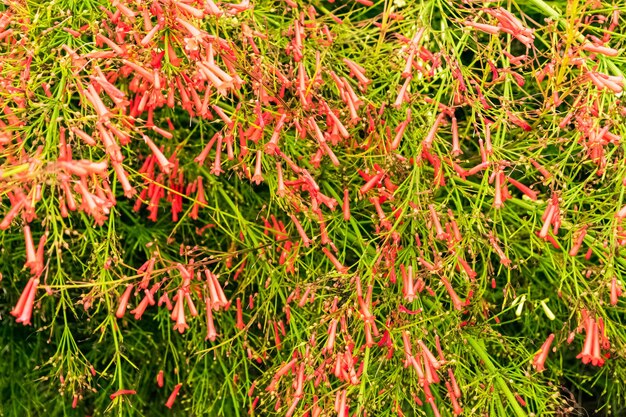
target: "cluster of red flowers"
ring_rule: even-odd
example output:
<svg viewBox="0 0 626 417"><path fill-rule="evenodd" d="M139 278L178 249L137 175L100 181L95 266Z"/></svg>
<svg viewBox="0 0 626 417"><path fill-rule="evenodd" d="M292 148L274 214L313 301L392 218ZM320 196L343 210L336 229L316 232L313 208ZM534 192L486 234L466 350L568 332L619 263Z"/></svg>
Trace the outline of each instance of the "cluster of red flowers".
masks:
<svg viewBox="0 0 626 417"><path fill-rule="evenodd" d="M298 278L298 260L305 249L330 263L343 283L335 287L355 289L349 302L337 295L324 298L320 323L328 326L327 337L319 342L314 331L305 346L274 372L265 391L274 397L276 412L286 403L288 417L305 408L315 417L332 408L341 417L350 416L349 386L361 385L366 351L377 349L391 359L402 337L405 367L414 369L422 395L413 394L419 405L423 397L437 417L440 412L432 388L443 381L454 416L462 414L462 394L454 373L454 362L445 358L439 335L433 336L437 357L421 337L414 344L404 318L422 314L422 308L413 310L416 301L427 299L465 316L461 328L476 320L469 310L477 304L487 318L490 308L480 301L473 304L474 292L481 288L474 250L457 218L467 213L447 199L442 203L401 197L408 170L416 166L432 169L432 190L441 190L452 180L467 183L482 176L497 214L512 201L545 204L540 226L531 232L560 251L564 239L558 236L568 214L556 185L544 196L539 189L561 175L528 155L519 161L507 160L498 149L505 128L531 133L536 127L528 114L507 104L504 118L494 120L485 112L493 107L477 80L464 76L461 62L427 42L426 27L416 28L411 38L398 34L398 92L379 104L366 95L376 87L375 74L355 60L343 56L333 69L326 65L321 50L310 51L307 42L330 48L337 39L313 6L299 12L290 23L282 59L270 63L257 43L267 40L266 34L232 18L250 12L254 6L245 0L239 4L177 0L135 1L114 0L102 12L107 16L98 27L63 28L75 40L90 38L79 49L69 42L59 47L71 70L56 86L35 80L47 99L69 96L81 117L61 119L58 107L52 121L59 123L58 138L51 135L31 154L19 147L32 140L21 133L28 122L28 85L33 57L21 44L22 22L12 10L0 13L0 43L17 50L10 57L21 66L0 87L14 99L0 102L0 146L7 159L0 173L0 190L9 200L0 231L21 223L30 278L11 313L22 324L30 325L39 286L53 294L46 280L46 252L55 257L44 219L38 219L37 209L45 197L56 200L61 219L80 213L102 227L118 203L117 185L138 214L145 210L153 223L168 208L172 222L203 219L202 209L209 205L206 169L215 179L228 171L256 186L267 185L287 212L283 220L273 214L263 218L263 233L278 255L276 268ZM235 328L243 334L251 325L244 318L245 295L231 297L225 282L236 283L246 267L245 259L226 281L191 249L181 244L180 256L192 259L182 263L163 259L157 251L124 284L114 316L121 322L129 311L139 321L151 306L166 307L180 335L189 329L203 302L206 313L206 341L216 342L220 336L217 314L228 312L235 298ZM583 39L564 56L554 57L533 74L538 85L555 76L564 62L580 71L577 81L595 89L572 90L568 112L559 122L560 129L573 129L586 158L595 165L598 177L606 174L614 148L622 142L614 122L605 118L603 94L622 94L625 77L599 72L598 59L617 55L608 37ZM489 61L490 86L514 84L524 86L536 36L520 19L503 7L491 7L461 22L465 30L495 37L506 34L527 51L518 57L505 50L506 66ZM371 217L378 255L368 275L382 280L381 289L398 309L383 318L373 279L366 282L357 261L333 239L328 220L338 208L344 224L357 224L350 206L358 205ZM292 309L304 309L315 301L317 283L295 283L275 318L265 323L278 352L292 322ZM611 348L602 316L581 308L585 342L579 357L585 365L603 366ZM190 148L174 139L182 122L168 112L193 123L210 122L211 138L187 161ZM442 70L450 71L455 90L448 104L410 91L417 80L435 81ZM510 271L517 267L501 236L487 222L480 228L486 252L494 253L503 268ZM345 160L358 151L377 153L379 159L363 158L350 181L326 182L320 170L345 170ZM593 254L588 224L576 228L568 254L574 258L585 245L587 262ZM419 99L433 107L422 139L414 140L415 104ZM227 20L242 32L237 43L206 30L207 22ZM626 246L626 205L616 213L613 227L618 246ZM531 363L541 373L556 335L550 334ZM567 102L556 89L545 85L549 98L544 105L554 110ZM428 232L399 233L399 229L418 216ZM608 283L611 305L616 305L623 289L614 275ZM340 386L333 401L313 393L321 384ZM262 362L268 356L247 345L248 359ZM479 107L476 126L466 126L466 112ZM182 385L178 382L165 405L171 409ZM36 220L43 220L38 245L32 234ZM137 392L124 388L110 395L111 400ZM523 180L516 179L520 162L529 167ZM462 161L463 153L475 148L477 157ZM609 20L609 32L617 28L619 13ZM246 314L254 309L254 296L250 296ZM164 375L161 369L156 382L162 388ZM195 230L200 237L213 224ZM390 126L396 112L404 119ZM537 186L523 184L537 176ZM245 230L240 230L240 242L246 241ZM262 399L255 395L253 410ZM472 128L478 140L469 138Z"/></svg>

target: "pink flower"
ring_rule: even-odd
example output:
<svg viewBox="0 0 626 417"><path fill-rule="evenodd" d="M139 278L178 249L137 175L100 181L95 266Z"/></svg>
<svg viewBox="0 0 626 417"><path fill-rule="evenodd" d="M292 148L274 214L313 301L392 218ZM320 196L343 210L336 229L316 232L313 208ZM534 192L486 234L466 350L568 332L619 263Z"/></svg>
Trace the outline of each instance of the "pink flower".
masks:
<svg viewBox="0 0 626 417"><path fill-rule="evenodd" d="M133 284L128 284L124 292L120 298L120 302L117 309L116 314L115 314L117 318L122 318L125 314L130 296L134 286Z"/></svg>
<svg viewBox="0 0 626 417"><path fill-rule="evenodd" d="M34 246L34 244L30 228L27 224L23 229L24 233L26 254L26 266L30 268L33 274L37 267L37 258Z"/></svg>
<svg viewBox="0 0 626 417"><path fill-rule="evenodd" d="M121 389L110 395L110 399L113 400L117 397L123 395L133 395L137 394L135 390Z"/></svg>
<svg viewBox="0 0 626 417"><path fill-rule="evenodd" d="M440 277L449 294L452 301L453 305L456 310L461 311L463 308L465 304L459 297L448 280L448 279L443 276Z"/></svg>
<svg viewBox="0 0 626 417"><path fill-rule="evenodd" d="M586 337L583 349L577 356L576 358L581 359L584 364L590 363L594 366L601 366L604 364L604 360L601 355L598 331L598 326L595 320L590 317L586 317L584 326L585 328Z"/></svg>
<svg viewBox="0 0 626 417"><path fill-rule="evenodd" d="M611 305L615 306L618 302L618 297L622 295L622 290L618 283L617 282L617 278L613 277L611 282L610 301Z"/></svg>
<svg viewBox="0 0 626 417"><path fill-rule="evenodd" d="M360 85L364 88L372 82L365 75L365 69L359 65L352 61L344 57L343 61L350 70L350 74L354 75L357 79Z"/></svg>
<svg viewBox="0 0 626 417"><path fill-rule="evenodd" d="M545 369L544 365L547 358L549 352L550 346L555 336L554 334L550 334L546 340L543 344L540 350L534 357L533 362L533 367L538 371L536 372L541 372Z"/></svg>
<svg viewBox="0 0 626 417"><path fill-rule="evenodd" d="M161 388L164 386L164 371L162 370L161 369L157 375L156 379L158 387Z"/></svg>
<svg viewBox="0 0 626 417"><path fill-rule="evenodd" d="M455 416L462 414L463 410L461 406L459 405L458 400L453 391L453 389L450 383L451 382L445 381L445 385L448 391L451 402L453 406L453 412Z"/></svg>
<svg viewBox="0 0 626 417"><path fill-rule="evenodd" d="M500 31L500 27L476 22L466 21L464 25L489 34L498 34Z"/></svg>
<svg viewBox="0 0 626 417"><path fill-rule="evenodd" d="M174 326L174 330L178 330L182 334L185 330L189 328L186 322L184 308L184 303L185 295L183 290L179 289L177 293L177 297L175 306L172 314L172 318L177 322Z"/></svg>
<svg viewBox="0 0 626 417"><path fill-rule="evenodd" d="M258 185L262 182L264 181L262 174L262 160L263 152L259 149L256 154L255 170L254 174L251 179L251 181Z"/></svg>
<svg viewBox="0 0 626 417"><path fill-rule="evenodd" d="M212 342L216 341L217 335L216 328L215 328L213 316L211 303L208 297L205 301L206 305L207 323L207 335L204 340L209 340Z"/></svg>
<svg viewBox="0 0 626 417"><path fill-rule="evenodd" d="M150 138L145 135L142 136L144 141L152 151L159 165L164 173L168 174L172 165L162 152Z"/></svg>
<svg viewBox="0 0 626 417"><path fill-rule="evenodd" d="M330 250L324 247L323 246L322 250L327 257L335 267L340 274L347 274L349 268L341 264L341 262L334 256Z"/></svg>
<svg viewBox="0 0 626 417"><path fill-rule="evenodd" d="M432 221L435 228L436 234L437 239L445 239L447 236L442 227L437 212L436 212L433 204L431 204L428 206Z"/></svg>
<svg viewBox="0 0 626 417"><path fill-rule="evenodd" d="M580 48L588 52L596 53L612 57L619 55L619 51L613 48L608 47L587 42Z"/></svg>
<svg viewBox="0 0 626 417"><path fill-rule="evenodd" d="M164 405L168 408L171 409L174 404L175 401L179 391L182 386L182 383L178 383L174 388L167 401Z"/></svg>
<svg viewBox="0 0 626 417"><path fill-rule="evenodd" d="M32 310L36 294L37 286L39 283L39 279L35 278L31 278L26 285L14 309L11 311L11 315L17 317L17 322L26 325L31 324L30 320L32 315Z"/></svg>
<svg viewBox="0 0 626 417"><path fill-rule="evenodd" d="M332 352L335 342L336 336L336 332L338 323L337 319L331 319L331 322L329 326L328 333L329 334L326 345L324 349L327 352Z"/></svg>
<svg viewBox="0 0 626 417"><path fill-rule="evenodd" d="M240 298L237 298L236 301L237 312L236 313L236 328L240 330L244 329L245 325L243 321L243 317L242 306Z"/></svg>

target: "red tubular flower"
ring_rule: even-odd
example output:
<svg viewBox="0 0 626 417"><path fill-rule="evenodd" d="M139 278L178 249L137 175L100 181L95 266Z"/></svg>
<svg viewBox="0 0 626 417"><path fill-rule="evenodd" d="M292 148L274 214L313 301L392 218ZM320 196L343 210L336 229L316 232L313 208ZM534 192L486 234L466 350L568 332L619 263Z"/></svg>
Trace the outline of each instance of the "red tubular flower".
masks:
<svg viewBox="0 0 626 417"><path fill-rule="evenodd" d="M401 74L403 78L410 78L412 75L412 68L414 63L415 49L416 44L414 44L409 47L409 53L405 62L405 66Z"/></svg>
<svg viewBox="0 0 626 417"><path fill-rule="evenodd" d="M447 390L453 407L453 412L455 416L462 414L463 410L463 408L459 405L458 400L458 399L455 395L451 386L450 382L446 381L445 384Z"/></svg>
<svg viewBox="0 0 626 417"><path fill-rule="evenodd" d="M278 349L276 350L281 350L282 343L281 341L279 329L278 325L276 321L273 321L272 323L273 327L275 342L275 347ZM281 323L282 325L282 320Z"/></svg>
<svg viewBox="0 0 626 417"><path fill-rule="evenodd" d="M81 139L87 144L91 146L96 146L97 142L89 135L80 129L76 127L71 127L70 130L73 133Z"/></svg>
<svg viewBox="0 0 626 417"><path fill-rule="evenodd" d="M443 275L439 278L441 279L449 294L452 301L453 305L456 310L461 311L465 305L461 300L452 287L452 286L448 280Z"/></svg>
<svg viewBox="0 0 626 417"><path fill-rule="evenodd" d="M185 291L185 300L187 301L187 305L191 315L193 317L197 316L198 314L197 310L193 302L193 300L191 296L191 292Z"/></svg>
<svg viewBox="0 0 626 417"><path fill-rule="evenodd" d="M118 45L110 39L106 37L99 33L97 34L96 35L96 43L101 43L99 44L105 43L119 55L124 55L124 50Z"/></svg>
<svg viewBox="0 0 626 417"><path fill-rule="evenodd" d="M157 33L161 28L161 24L157 23L144 37L140 42L140 45L144 46L144 47L148 45L153 39Z"/></svg>
<svg viewBox="0 0 626 417"><path fill-rule="evenodd" d="M378 186L380 182L383 178L385 174L382 172L378 172L378 173L370 178L366 183L366 184L361 187L360 191L359 191L361 195L363 195L370 190L376 186Z"/></svg>
<svg viewBox="0 0 626 417"><path fill-rule="evenodd" d="M120 298L120 300L116 314L115 314L117 318L121 318L124 317L127 307L129 299L131 295L131 293L134 287L134 284L128 284L124 292Z"/></svg>
<svg viewBox="0 0 626 417"><path fill-rule="evenodd" d="M243 321L243 317L242 306L240 298L236 298L236 306L237 310L236 315L236 328L240 330L244 329L245 325Z"/></svg>
<svg viewBox="0 0 626 417"><path fill-rule="evenodd" d="M39 285L39 279L35 278L32 282L28 289L28 293L25 299L21 309L20 314L16 321L25 325L31 325L30 319L31 320L33 306L36 294L38 283ZM19 312L16 305L16 307L15 313ZM19 305L19 299L18 302Z"/></svg>
<svg viewBox="0 0 626 417"><path fill-rule="evenodd" d="M344 57L343 61L350 70L350 73L355 76L360 84L364 88L372 82L365 75L365 69L354 62Z"/></svg>
<svg viewBox="0 0 626 417"><path fill-rule="evenodd" d="M435 138L436 133L443 120L445 116L446 115L442 112L443 113L439 113L433 124L426 137L423 141L422 143L424 148L428 150L429 149L430 149Z"/></svg>
<svg viewBox="0 0 626 417"><path fill-rule="evenodd" d="M461 398L461 392L453 372L451 368L448 368L448 375L453 389L453 393L456 398Z"/></svg>
<svg viewBox="0 0 626 417"><path fill-rule="evenodd" d="M297 231L300 236L302 243L305 247L309 247L311 241L304 230L302 226L295 215L291 215L292 222L293 222L295 226Z"/></svg>
<svg viewBox="0 0 626 417"><path fill-rule="evenodd" d="M263 152L259 149L256 154L256 158L254 175L252 176L251 181L258 185L262 182L264 181L262 174L262 160Z"/></svg>
<svg viewBox="0 0 626 417"><path fill-rule="evenodd" d="M398 95L395 101L393 106L396 108L400 108L401 107L403 103L407 101L407 91L409 86L412 79L412 75L409 75L405 80L402 86L399 91ZM392 149L396 149L393 146L392 144Z"/></svg>
<svg viewBox="0 0 626 417"><path fill-rule="evenodd" d="M432 353L423 342L422 340L418 340L418 344L422 350L422 351L424 355L425 359L427 359L431 366L435 369L439 369L441 365L440 363Z"/></svg>
<svg viewBox="0 0 626 417"><path fill-rule="evenodd" d="M594 44L587 41L581 48L585 51L608 56L613 57L618 55L619 51L613 48L608 47Z"/></svg>
<svg viewBox="0 0 626 417"><path fill-rule="evenodd" d="M328 352L332 352L335 342L336 337L336 333L338 322L336 319L331 319L331 320L328 331L328 336L329 334L327 341L324 351Z"/></svg>
<svg viewBox="0 0 626 417"><path fill-rule="evenodd" d="M40 238L37 249L36 254L36 265L34 273L37 277L43 272L44 266L44 250L48 235L48 232L45 232Z"/></svg>
<svg viewBox="0 0 626 417"><path fill-rule="evenodd" d="M458 128L458 123L456 117L453 116L451 119L452 142L452 154L453 156L457 156L463 153L460 147Z"/></svg>
<svg viewBox="0 0 626 417"><path fill-rule="evenodd" d="M435 417L440 417L440 413L436 404L434 396L433 396L428 383L426 380L423 384L423 389L424 389L427 402L430 404L432 410Z"/></svg>
<svg viewBox="0 0 626 417"><path fill-rule="evenodd" d="M545 211L543 217L544 222L541 230L539 233L539 237L546 239L550 226L551 226L556 209L550 200L547 207Z"/></svg>
<svg viewBox="0 0 626 417"><path fill-rule="evenodd" d="M611 345L608 339L605 334L605 328L604 323L602 318L600 317L598 320L598 337L600 345L601 348L605 350L609 350Z"/></svg>
<svg viewBox="0 0 626 417"><path fill-rule="evenodd" d="M293 357L293 359L281 367L276 373L273 378L273 381L278 381L283 376L287 374L295 365L297 363L297 359ZM272 390L266 389L270 392Z"/></svg>
<svg viewBox="0 0 626 417"><path fill-rule="evenodd" d="M532 200L535 201L537 200L537 193L525 185L510 177L506 177L507 181L517 188L520 191Z"/></svg>
<svg viewBox="0 0 626 417"><path fill-rule="evenodd" d="M133 395L137 394L135 390L121 389L110 395L110 399L113 400L117 397L119 396L126 395Z"/></svg>
<svg viewBox="0 0 626 417"><path fill-rule="evenodd" d="M347 274L349 268L341 264L337 259L330 251L330 250L324 247L321 249L335 267L339 273L343 274Z"/></svg>
<svg viewBox="0 0 626 417"><path fill-rule="evenodd" d="M215 287L215 282L212 277L212 273L206 269L205 274L207 278L207 283L209 291L209 298L212 310L219 310L221 304L217 290Z"/></svg>
<svg viewBox="0 0 626 417"><path fill-rule="evenodd" d="M194 159L194 161L200 165L203 165L205 160L207 157L214 144L221 135L218 131L209 141L205 147L204 147L199 156Z"/></svg>
<svg viewBox="0 0 626 417"><path fill-rule="evenodd" d="M489 161L485 161L471 168L465 172L465 176L472 176L485 169L489 167L490 163Z"/></svg>
<svg viewBox="0 0 626 417"><path fill-rule="evenodd" d="M411 363L413 356L411 347L410 336L408 331L404 331L402 334L402 337L405 355L405 359L404 366L406 367Z"/></svg>
<svg viewBox="0 0 626 417"><path fill-rule="evenodd" d="M131 186L125 171L123 168L122 164L116 161L112 161L112 165L116 173L118 179L126 197L131 199L136 193L135 188Z"/></svg>
<svg viewBox="0 0 626 417"><path fill-rule="evenodd" d="M499 33L500 31L500 27L487 24L480 23L469 21L465 21L463 25L468 26L480 31L490 34L494 35Z"/></svg>
<svg viewBox="0 0 626 417"><path fill-rule="evenodd" d="M533 159L531 158L529 158L529 160L533 166L537 169L544 178L544 180L548 180L552 175L542 166Z"/></svg>
<svg viewBox="0 0 626 417"><path fill-rule="evenodd" d="M545 369L544 365L548 355L551 344L553 341L555 336L554 334L550 334L547 339L543 344L540 350L534 357L533 362L533 366L537 372L541 372Z"/></svg>
<svg viewBox="0 0 626 417"><path fill-rule="evenodd" d="M514 114L507 111L507 114L509 121L526 131L531 131L532 127L525 121L521 118ZM514 76L516 75L519 76L519 74L512 72L509 73Z"/></svg>
<svg viewBox="0 0 626 417"><path fill-rule="evenodd" d="M206 306L207 322L207 335L204 340L209 340L214 343L217 337L217 333L215 328L212 310L214 310L208 297L205 301Z"/></svg>
<svg viewBox="0 0 626 417"><path fill-rule="evenodd" d="M585 321L584 325L586 337L582 352L578 354L576 358L581 359L584 365L590 363L594 366L601 366L604 364L604 360L601 355L598 331L598 326L595 320L590 317L585 317L584 321Z"/></svg>
<svg viewBox="0 0 626 417"><path fill-rule="evenodd" d="M277 182L278 182L276 194L280 197L284 197L286 195L286 191L285 184L283 176L282 166L278 161L276 164Z"/></svg>
<svg viewBox="0 0 626 417"><path fill-rule="evenodd" d="M488 162L488 154L484 146L484 142L481 137L480 139L479 137L479 146L481 157L482 164L483 163Z"/></svg>
<svg viewBox="0 0 626 417"><path fill-rule="evenodd" d="M412 302L415 298L415 289L413 277L413 269L410 264L406 270L403 264L400 266L403 285L402 289L404 298L409 302Z"/></svg>
<svg viewBox="0 0 626 417"><path fill-rule="evenodd" d="M349 221L351 217L350 206L349 191L346 187L344 190L343 203L342 207L343 211L343 218L345 221Z"/></svg>
<svg viewBox="0 0 626 417"><path fill-rule="evenodd" d="M618 302L618 297L621 296L622 290L620 286L618 285L617 280L615 277L613 277L611 283L610 297L610 301L611 305L615 306Z"/></svg>
<svg viewBox="0 0 626 417"><path fill-rule="evenodd" d="M185 330L189 328L186 322L184 308L184 301L185 297L183 289L179 289L177 293L177 297L176 302L174 309L172 313L172 318L177 322L174 326L174 330L178 330L182 334Z"/></svg>
<svg viewBox="0 0 626 417"><path fill-rule="evenodd" d="M220 306L227 310L230 306L231 303L227 299L219 282L216 275L214 274L207 270L205 273L215 289L215 291L217 298L213 300L214 305L214 309L218 310Z"/></svg>
<svg viewBox="0 0 626 417"><path fill-rule="evenodd" d="M19 319L25 311L27 305L30 301L32 290L32 288L38 286L38 280L35 278L30 278L25 287L16 305L10 313L10 314ZM23 324L28 324L27 322ZM34 295L33 298L34 301Z"/></svg>
<svg viewBox="0 0 626 417"><path fill-rule="evenodd" d="M602 358L600 344L600 334L598 324L594 323L593 341L592 350L591 364L594 366L602 366L604 363L604 359Z"/></svg>
<svg viewBox="0 0 626 417"><path fill-rule="evenodd" d="M178 383L174 388L167 401L164 405L168 408L171 409L174 404L175 401L179 391L182 386L182 383Z"/></svg>
<svg viewBox="0 0 626 417"><path fill-rule="evenodd" d="M92 84L89 84L88 89L82 91L83 94L88 101L92 103L100 121L108 121L111 115L111 111L105 106Z"/></svg>
<svg viewBox="0 0 626 417"><path fill-rule="evenodd" d="M350 137L350 133L348 131L337 116L327 104L326 106L326 114L330 117L333 122L333 125L336 126L339 133L344 139L348 139Z"/></svg>
<svg viewBox="0 0 626 417"><path fill-rule="evenodd" d="M490 242L494 250L498 255L500 259L501 264L505 266L509 266L511 264L511 260L509 259L508 258L504 252L498 244L495 237L491 234L490 233L489 238Z"/></svg>
<svg viewBox="0 0 626 417"><path fill-rule="evenodd" d="M367 293L364 300L362 294L358 294L360 291L357 290L358 301L360 308L360 312L364 321L370 324L373 328L375 335L378 336L378 330L375 324L375 316L371 313L370 308L372 301L372 296L373 286L369 284Z"/></svg>
<svg viewBox="0 0 626 417"><path fill-rule="evenodd" d="M476 278L477 274L471 267L465 259L459 254L457 257L458 262L460 263L464 270L468 275L471 281L472 280Z"/></svg>
<svg viewBox="0 0 626 417"><path fill-rule="evenodd" d="M441 240L445 239L447 235L444 231L441 225L438 214L436 212L433 204L429 204L428 208L429 208L431 218L436 231L436 235L437 239L441 239Z"/></svg>
<svg viewBox="0 0 626 417"><path fill-rule="evenodd" d="M298 307L302 308L303 307L304 307L309 300L309 298L311 291L311 287L307 287L306 289L300 298L299 302L298 303Z"/></svg>
<svg viewBox="0 0 626 417"><path fill-rule="evenodd" d="M503 207L504 203L503 202L502 187L503 185L501 181L501 174L500 176L501 170L500 172L499 170L495 172L495 191L494 202L493 206L495 209L499 209Z"/></svg>
<svg viewBox="0 0 626 417"><path fill-rule="evenodd" d="M216 176L218 176L225 171L221 168L221 157L223 142L223 136L219 135L217 139L216 149L214 162L213 166L210 171L210 173Z"/></svg>
<svg viewBox="0 0 626 417"><path fill-rule="evenodd" d="M165 156L162 152L154 143L150 138L145 135L141 136L145 142L151 150L156 158L157 162L165 174L169 174L172 164Z"/></svg>
<svg viewBox="0 0 626 417"><path fill-rule="evenodd" d="M134 315L135 320L140 320L147 307L149 303L149 297L147 296L142 299L142 300L137 306L135 309L131 310L131 312L130 313ZM149 290L145 292L149 293Z"/></svg>
<svg viewBox="0 0 626 417"><path fill-rule="evenodd" d="M398 125L395 129L396 134L390 146L390 150L394 150L398 148L401 140L407 127L410 122L411 118L411 110L412 109L408 108L405 120Z"/></svg>
<svg viewBox="0 0 626 417"><path fill-rule="evenodd" d="M35 269L37 262L36 254L33 239L31 233L30 228L27 224L23 229L24 233L26 252L26 263L25 265L31 269L31 273Z"/></svg>
<svg viewBox="0 0 626 417"><path fill-rule="evenodd" d="M193 219L198 219L199 210L201 205L205 205L207 203L203 184L203 180L201 176L198 176L196 182L197 180L197 190L196 199L194 202L190 216Z"/></svg>

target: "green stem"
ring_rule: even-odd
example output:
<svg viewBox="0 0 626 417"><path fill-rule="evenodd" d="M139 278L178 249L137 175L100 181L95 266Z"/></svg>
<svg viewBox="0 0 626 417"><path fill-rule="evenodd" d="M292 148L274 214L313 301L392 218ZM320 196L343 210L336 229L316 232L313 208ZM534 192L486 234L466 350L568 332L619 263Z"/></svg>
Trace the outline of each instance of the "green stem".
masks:
<svg viewBox="0 0 626 417"><path fill-rule="evenodd" d="M232 397L233 406L235 413L236 416L239 417L240 416L239 409L237 406L237 397L232 385L232 380L230 375L222 359L218 360L218 361L224 373L224 377L227 383L228 388L230 393Z"/></svg>
<svg viewBox="0 0 626 417"><path fill-rule="evenodd" d="M489 357L488 353L484 350L476 340L468 335L467 340L472 347L476 352L487 368L491 373L495 374L496 381L500 389L507 398L517 417L528 417L517 401L514 395L509 388L506 381L499 375L497 369Z"/></svg>

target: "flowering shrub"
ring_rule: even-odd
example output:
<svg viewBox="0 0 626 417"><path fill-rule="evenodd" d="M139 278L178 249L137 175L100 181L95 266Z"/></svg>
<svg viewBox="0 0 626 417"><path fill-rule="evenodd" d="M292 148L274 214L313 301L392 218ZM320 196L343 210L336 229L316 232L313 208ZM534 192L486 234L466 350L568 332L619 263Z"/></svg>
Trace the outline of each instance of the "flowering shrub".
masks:
<svg viewBox="0 0 626 417"><path fill-rule="evenodd" d="M499 416L624 414L626 370L623 287L626 237L623 78L623 2L518 0L513 2L244 0L238 4L211 0L56 0L48 2L5 0L0 8L0 142L1 316L0 415L280 415L291 416L484 415Z"/></svg>

